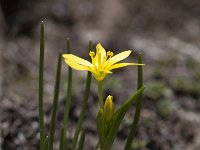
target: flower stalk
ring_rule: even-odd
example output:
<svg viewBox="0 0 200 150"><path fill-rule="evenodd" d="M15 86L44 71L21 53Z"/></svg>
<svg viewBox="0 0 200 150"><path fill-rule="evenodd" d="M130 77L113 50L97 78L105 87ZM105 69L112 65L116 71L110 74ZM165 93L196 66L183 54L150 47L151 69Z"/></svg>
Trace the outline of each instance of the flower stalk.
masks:
<svg viewBox="0 0 200 150"><path fill-rule="evenodd" d="M103 98L102 87L102 81L97 81L98 87L98 94L100 107L101 108L105 107L104 106Z"/></svg>

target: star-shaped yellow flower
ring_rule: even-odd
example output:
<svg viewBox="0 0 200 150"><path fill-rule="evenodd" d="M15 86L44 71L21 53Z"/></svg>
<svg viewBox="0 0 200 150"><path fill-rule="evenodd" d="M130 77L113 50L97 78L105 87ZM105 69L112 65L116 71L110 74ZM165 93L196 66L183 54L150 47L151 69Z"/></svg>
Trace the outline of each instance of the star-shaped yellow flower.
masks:
<svg viewBox="0 0 200 150"><path fill-rule="evenodd" d="M111 70L131 65L142 65L144 64L130 63L117 63L120 61L128 57L131 53L131 51L129 50L122 52L114 56L113 57L113 52L110 51L106 52L106 51L102 46L99 42L96 47L96 55L95 52L92 51L91 50L89 54L92 60L92 63L86 60L76 56L72 54L63 54L66 64L67 64L74 69L79 70L86 70L91 72L96 79L98 81L102 81L105 77L107 74L111 74L112 73Z"/></svg>

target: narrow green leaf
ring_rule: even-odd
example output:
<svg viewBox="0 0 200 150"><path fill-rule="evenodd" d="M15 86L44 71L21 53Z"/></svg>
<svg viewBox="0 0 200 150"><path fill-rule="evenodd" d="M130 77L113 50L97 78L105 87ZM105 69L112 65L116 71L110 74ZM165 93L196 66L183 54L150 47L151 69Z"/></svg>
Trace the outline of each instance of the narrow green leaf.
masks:
<svg viewBox="0 0 200 150"><path fill-rule="evenodd" d="M100 108L98 113L97 120L97 130L99 138L100 147L103 148L103 146L105 139L105 119L103 109Z"/></svg>
<svg viewBox="0 0 200 150"><path fill-rule="evenodd" d="M63 150L64 148L64 142L67 142L63 140L65 140L64 135L64 128L62 127L60 135L60 143L59 147L60 145L59 150Z"/></svg>
<svg viewBox="0 0 200 150"><path fill-rule="evenodd" d="M61 148L60 150L64 150L66 149L67 143L67 132L66 132L68 124L69 116L70 109L71 105L71 101L72 85L72 68L70 67L68 67L68 80L67 95L65 106L64 114L63 129L63 136L61 137L61 141L63 142L59 142L63 145L60 145L60 149ZM69 38L68 40L67 38L67 53L69 54L71 49L70 42Z"/></svg>
<svg viewBox="0 0 200 150"><path fill-rule="evenodd" d="M128 138L126 142L124 150L128 150L131 149L131 145L134 137L136 133L137 125L139 121L140 114L142 102L142 93L138 98L137 100L135 112L134 119L132 124L131 129L129 133ZM140 89L143 85L143 73L142 66L138 66L138 82L137 86L139 86L136 88ZM140 53L138 57L138 63L142 64L142 54Z"/></svg>
<svg viewBox="0 0 200 150"><path fill-rule="evenodd" d="M44 52L45 46L44 29L44 24L42 20L40 28L40 49L39 66L39 100L38 98L39 102L39 123L40 139L40 149L43 150L44 144L45 133L44 130L44 112L43 108L44 110L43 101L43 80L44 64Z"/></svg>
<svg viewBox="0 0 200 150"><path fill-rule="evenodd" d="M90 72L89 73L88 71L86 84L85 91L84 99L80 114L77 125L76 126L76 127L73 139L72 146L72 150L75 150L76 148L78 138L79 132L80 132L84 117L86 112L88 100L90 92L91 82L91 80L92 76ZM89 51L93 50L92 49L92 43L90 40L89 45Z"/></svg>
<svg viewBox="0 0 200 150"><path fill-rule="evenodd" d="M55 127L56 117L57 109L59 94L60 86L60 82L61 66L61 58L62 54L63 53L59 52L58 59L57 68L56 79L55 83L54 92L53 104L51 116L50 132L49 137L49 150L52 150L53 148L53 143L54 137Z"/></svg>
<svg viewBox="0 0 200 150"><path fill-rule="evenodd" d="M140 89L143 85L143 66L139 65L138 68L138 77L137 88ZM140 52L138 58L138 63L141 64L142 64L142 55Z"/></svg>
<svg viewBox="0 0 200 150"><path fill-rule="evenodd" d="M118 110L114 113L114 117L118 115L120 113L125 111L126 114L126 112L137 99L139 95L141 95L143 91L145 88L143 85L142 87L131 96L126 100Z"/></svg>
<svg viewBox="0 0 200 150"><path fill-rule="evenodd" d="M111 129L107 137L106 137L104 145L103 150L110 150L111 147L113 143L115 138L120 125L126 113L131 106L135 101L142 93L144 89L144 87L143 87L140 89L124 102L124 103L114 114L113 118L113 122L111 126Z"/></svg>
<svg viewBox="0 0 200 150"><path fill-rule="evenodd" d="M44 140L44 148L42 149L47 150L48 150L48 141L49 139L47 135Z"/></svg>
<svg viewBox="0 0 200 150"><path fill-rule="evenodd" d="M85 131L82 131L80 135L79 145L78 146L78 150L83 150L83 148L85 140Z"/></svg>

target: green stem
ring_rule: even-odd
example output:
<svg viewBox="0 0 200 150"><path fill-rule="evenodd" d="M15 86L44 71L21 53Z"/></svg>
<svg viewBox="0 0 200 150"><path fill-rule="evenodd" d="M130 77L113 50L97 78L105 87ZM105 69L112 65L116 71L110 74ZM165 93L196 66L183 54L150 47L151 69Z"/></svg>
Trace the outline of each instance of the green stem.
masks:
<svg viewBox="0 0 200 150"><path fill-rule="evenodd" d="M39 67L39 123L40 139L40 149L43 150L44 146L45 133L44 132L44 118L43 101L43 80L44 64L44 51L45 47L44 30L44 25L43 21L42 21L40 29L40 50Z"/></svg>
<svg viewBox="0 0 200 150"><path fill-rule="evenodd" d="M130 132L127 140L126 143L124 150L128 150L131 149L131 145L134 137L136 133L137 125L139 121L140 114L142 102L142 93L138 98L137 100L135 113L133 122L131 127L131 131ZM143 75L142 66L138 66L138 78L137 89L140 89L143 85ZM138 57L138 63L142 64L142 54L140 53Z"/></svg>
<svg viewBox="0 0 200 150"><path fill-rule="evenodd" d="M103 108L104 104L103 100L102 91L102 81L97 81L98 85L98 92L99 100L100 108L104 109Z"/></svg>

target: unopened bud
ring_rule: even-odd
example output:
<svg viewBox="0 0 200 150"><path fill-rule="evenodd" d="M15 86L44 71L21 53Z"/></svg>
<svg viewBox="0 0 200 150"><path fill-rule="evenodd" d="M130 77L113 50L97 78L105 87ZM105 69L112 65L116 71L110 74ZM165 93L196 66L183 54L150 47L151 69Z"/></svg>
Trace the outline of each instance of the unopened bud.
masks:
<svg viewBox="0 0 200 150"><path fill-rule="evenodd" d="M104 112L105 118L107 122L111 120L115 111L115 109L113 101L113 96L111 96L109 95L106 100L104 106Z"/></svg>

